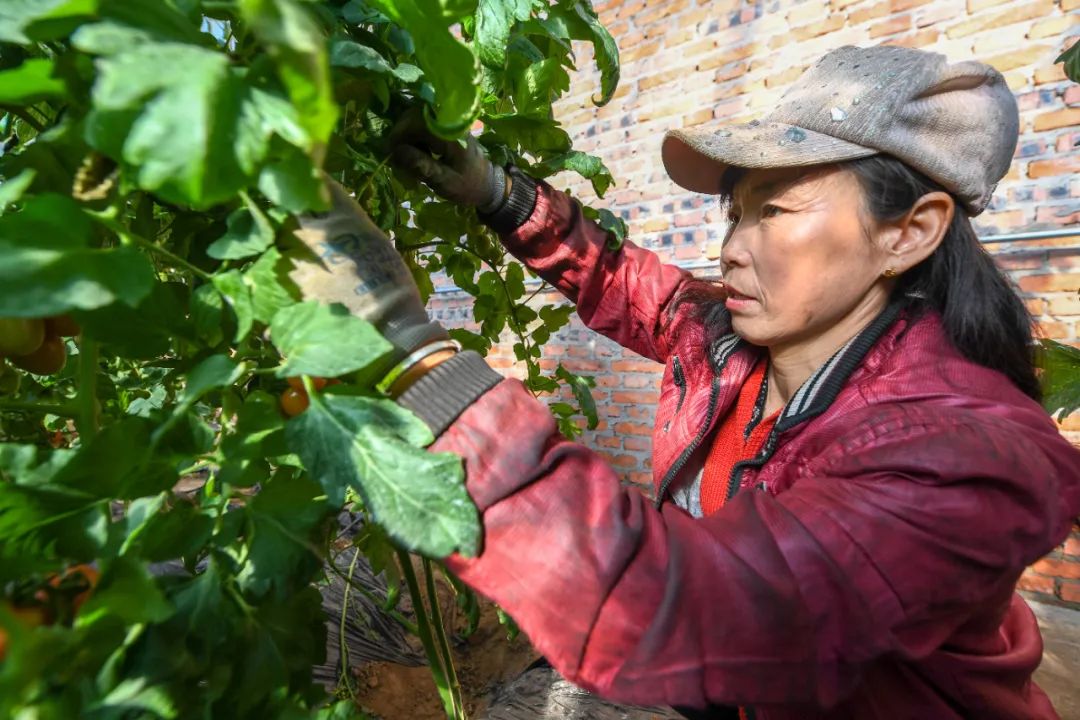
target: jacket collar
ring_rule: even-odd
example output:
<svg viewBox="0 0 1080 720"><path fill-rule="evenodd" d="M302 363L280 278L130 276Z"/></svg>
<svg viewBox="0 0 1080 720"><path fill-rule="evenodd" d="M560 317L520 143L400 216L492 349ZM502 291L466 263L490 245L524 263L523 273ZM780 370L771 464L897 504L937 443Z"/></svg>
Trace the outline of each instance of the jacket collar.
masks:
<svg viewBox="0 0 1080 720"><path fill-rule="evenodd" d="M844 385L861 363L874 345L896 321L905 304L904 300L896 300L889 303L882 312L854 337L838 350L803 383L785 406L773 430L779 433L804 422L825 412L835 399ZM752 345L733 332L716 339L710 348L709 354L714 370L719 374L732 356L738 352L760 353L761 349Z"/></svg>

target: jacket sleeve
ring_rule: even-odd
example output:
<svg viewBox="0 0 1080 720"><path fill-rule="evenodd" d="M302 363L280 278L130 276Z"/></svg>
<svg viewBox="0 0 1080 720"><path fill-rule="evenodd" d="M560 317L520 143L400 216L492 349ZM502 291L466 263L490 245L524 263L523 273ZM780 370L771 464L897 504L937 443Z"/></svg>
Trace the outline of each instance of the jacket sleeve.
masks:
<svg viewBox="0 0 1080 720"><path fill-rule="evenodd" d="M465 459L469 491L483 514L484 546L478 558L450 557L447 563L461 578L509 612L536 646L570 682L620 702L679 705L790 703L835 704L855 687L865 663L888 652L919 658L933 651L985 600L1009 595L1022 568L1053 546L1066 523L1050 522L1063 471L1022 443L997 443L978 422L954 425L945 434L934 421L900 423L868 413L789 491L776 495L744 489L716 515L698 520L669 505L658 511L637 491L622 487L612 470L588 449L559 438L549 413L516 381L506 380L479 399L439 439L432 449L457 452Z"/></svg>
<svg viewBox="0 0 1080 720"><path fill-rule="evenodd" d="M567 194L559 192L543 181L536 181L536 204L528 220L515 230L500 234L503 243L510 252L574 303L585 325L631 350L656 361L665 362L669 351L669 338L673 337L681 317L669 323L666 313L680 286L691 277L687 271L661 262L656 254L627 241L617 251L607 247L607 232L584 216L580 204Z"/></svg>

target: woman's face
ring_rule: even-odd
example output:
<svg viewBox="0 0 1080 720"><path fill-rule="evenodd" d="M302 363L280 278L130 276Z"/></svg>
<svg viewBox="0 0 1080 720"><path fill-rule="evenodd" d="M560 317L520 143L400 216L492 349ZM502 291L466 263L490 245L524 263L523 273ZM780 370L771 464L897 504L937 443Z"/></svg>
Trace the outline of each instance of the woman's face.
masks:
<svg viewBox="0 0 1080 720"><path fill-rule="evenodd" d="M811 341L834 329L850 325L852 334L884 308L891 283L881 278L893 256L870 232L862 212L862 192L855 177L848 171L819 167L751 170L737 182L729 212L732 227L721 254L723 277L731 292L727 303L735 332L751 343L777 350Z"/></svg>

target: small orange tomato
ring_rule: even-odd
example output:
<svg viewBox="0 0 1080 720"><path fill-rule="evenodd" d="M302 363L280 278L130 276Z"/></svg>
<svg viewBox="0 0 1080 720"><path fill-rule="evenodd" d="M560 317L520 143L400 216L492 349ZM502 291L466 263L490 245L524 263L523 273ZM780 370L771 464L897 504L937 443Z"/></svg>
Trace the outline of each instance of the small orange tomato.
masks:
<svg viewBox="0 0 1080 720"><path fill-rule="evenodd" d="M48 318L45 321L46 333L52 335L63 337L73 337L79 335L81 331L80 327L70 316L65 314Z"/></svg>
<svg viewBox="0 0 1080 720"><path fill-rule="evenodd" d="M10 318L0 318L0 356L24 356L32 353L40 347L45 337L45 323L40 319Z"/></svg>
<svg viewBox="0 0 1080 720"><path fill-rule="evenodd" d="M29 354L8 359L15 366L34 374L43 375L55 374L61 371L65 366L67 357L67 350L65 342L59 336L46 336L39 348Z"/></svg>
<svg viewBox="0 0 1080 720"><path fill-rule="evenodd" d="M289 388L282 393L280 397L280 404L283 412L289 417L293 417L305 411L309 405L309 399L306 393L302 390L297 390L293 388Z"/></svg>
<svg viewBox="0 0 1080 720"><path fill-rule="evenodd" d="M46 624L48 621L47 613L45 608L36 606L28 607L17 607L8 605L7 609L11 614L15 616L19 623L25 627L32 628ZM6 655L8 642L8 634L4 629L0 628L0 661L3 661Z"/></svg>
<svg viewBox="0 0 1080 720"><path fill-rule="evenodd" d="M98 570L89 564L78 564L68 568L62 575L56 575L49 580L49 585L54 588L67 587L72 587L80 590L72 599L72 607L76 611L89 597L97 583L99 576Z"/></svg>
<svg viewBox="0 0 1080 720"><path fill-rule="evenodd" d="M305 391L304 385L301 376L287 377L287 382L292 389L299 391ZM328 380L326 378L318 377L311 377L312 383L316 390L321 390L328 384Z"/></svg>

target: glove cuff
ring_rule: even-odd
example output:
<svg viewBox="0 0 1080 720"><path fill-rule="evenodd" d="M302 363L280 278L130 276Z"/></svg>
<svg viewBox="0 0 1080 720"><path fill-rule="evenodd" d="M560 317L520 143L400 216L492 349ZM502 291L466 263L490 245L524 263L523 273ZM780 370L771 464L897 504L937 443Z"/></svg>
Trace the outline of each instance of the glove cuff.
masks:
<svg viewBox="0 0 1080 720"><path fill-rule="evenodd" d="M516 167L512 165L507 169L512 178L512 186L508 196L498 209L490 213L478 213L479 219L499 234L504 234L514 231L528 220L535 208L537 193L536 181L522 172Z"/></svg>
<svg viewBox="0 0 1080 720"><path fill-rule="evenodd" d="M485 214L493 213L501 207L506 200L507 179L505 170L501 167L492 163L489 163L491 170L488 185L488 198L478 206L478 213Z"/></svg>
<svg viewBox="0 0 1080 720"><path fill-rule="evenodd" d="M468 407L502 380L502 376L490 368L482 357L474 351L463 351L440 363L419 378L396 399L398 403L421 418L437 438Z"/></svg>
<svg viewBox="0 0 1080 720"><path fill-rule="evenodd" d="M411 314L388 322L379 329L383 337L393 345L394 349L379 365L378 370L384 375L404 358L417 349L430 343L450 339L447 331L440 323L429 321L425 312L421 318Z"/></svg>

